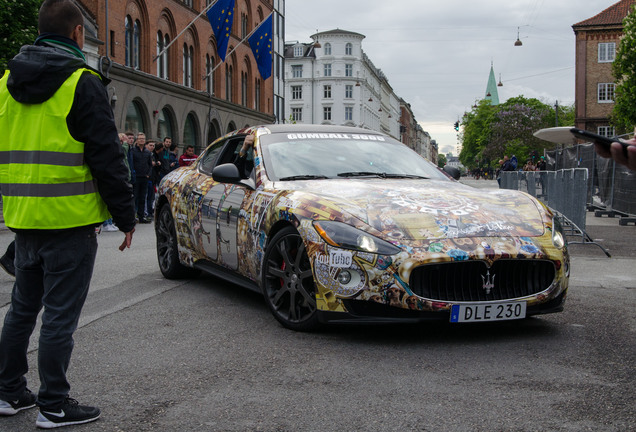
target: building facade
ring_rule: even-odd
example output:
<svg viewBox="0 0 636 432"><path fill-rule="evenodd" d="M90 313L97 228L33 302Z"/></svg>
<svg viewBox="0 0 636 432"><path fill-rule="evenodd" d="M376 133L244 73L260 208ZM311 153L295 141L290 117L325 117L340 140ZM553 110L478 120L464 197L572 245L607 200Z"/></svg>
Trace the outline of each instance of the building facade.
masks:
<svg viewBox="0 0 636 432"><path fill-rule="evenodd" d="M400 113L399 100L382 71L374 66L362 49L362 42L364 35L343 30L332 30L311 35L312 43L288 42L285 47L285 103L286 121L298 123L343 125L360 127L382 132L395 138L400 139L399 117Z"/></svg>
<svg viewBox="0 0 636 432"><path fill-rule="evenodd" d="M89 64L103 72L112 81L107 88L117 125L120 131L144 132L148 138L160 140L169 135L180 149L193 144L198 152L216 138L232 130L257 124L277 122L284 95L282 68L282 51L284 36L284 0L236 0L232 28L225 62L220 61L213 32L205 12L211 0L186 0L182 1L160 0L77 0L85 15L87 34L85 47ZM272 77L261 80L256 63L247 41L242 42L272 11L274 15L274 49L282 50L274 54Z"/></svg>
<svg viewBox="0 0 636 432"><path fill-rule="evenodd" d="M615 82L612 69L612 65L618 45L623 34L623 19L628 15L636 1L632 0L622 0L606 9L595 16L573 25L576 40L575 53L575 126L581 129L588 130L604 136L615 136L616 132L610 122L610 116L614 107L614 100Z"/></svg>

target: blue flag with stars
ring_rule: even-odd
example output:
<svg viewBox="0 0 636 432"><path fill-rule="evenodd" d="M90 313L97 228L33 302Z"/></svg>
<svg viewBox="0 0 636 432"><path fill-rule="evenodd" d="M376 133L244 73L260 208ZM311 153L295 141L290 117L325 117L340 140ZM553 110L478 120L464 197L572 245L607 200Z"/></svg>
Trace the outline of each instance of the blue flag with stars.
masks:
<svg viewBox="0 0 636 432"><path fill-rule="evenodd" d="M268 18L259 25L259 26L248 39L251 48L257 63L258 69L263 80L265 80L271 75L272 65L272 41L273 27L272 14L270 14Z"/></svg>
<svg viewBox="0 0 636 432"><path fill-rule="evenodd" d="M224 62L227 53L227 49L233 21L233 12L235 1L233 0L218 0L207 12L207 16L213 30L217 43L217 50L222 62Z"/></svg>

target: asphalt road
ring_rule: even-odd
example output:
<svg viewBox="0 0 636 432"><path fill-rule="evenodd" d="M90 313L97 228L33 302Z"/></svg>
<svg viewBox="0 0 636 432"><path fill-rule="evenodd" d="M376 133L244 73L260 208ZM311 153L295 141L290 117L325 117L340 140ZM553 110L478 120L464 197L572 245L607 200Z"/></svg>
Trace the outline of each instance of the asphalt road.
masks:
<svg viewBox="0 0 636 432"><path fill-rule="evenodd" d="M277 324L259 295L206 276L184 281L165 281L156 264L153 225L139 225L131 249L122 253L116 249L124 236L120 233L100 233L98 257L90 293L75 340L76 344L69 372L73 398L102 407L103 416L98 422L72 428L79 431L279 431L635 431L636 427L636 272L633 255L636 226L619 227L617 221L602 219L589 226L591 234L597 225L613 235L600 238L613 254L608 259L599 248L590 245L573 247L572 274L565 312L516 322L470 325L434 324L349 327L332 327L316 333L294 333ZM0 431L34 431L35 409L0 420ZM4 273L0 274L0 318L5 315L13 280ZM31 389L38 390L36 344L31 344L29 379ZM0 230L0 250L12 240L12 233Z"/></svg>

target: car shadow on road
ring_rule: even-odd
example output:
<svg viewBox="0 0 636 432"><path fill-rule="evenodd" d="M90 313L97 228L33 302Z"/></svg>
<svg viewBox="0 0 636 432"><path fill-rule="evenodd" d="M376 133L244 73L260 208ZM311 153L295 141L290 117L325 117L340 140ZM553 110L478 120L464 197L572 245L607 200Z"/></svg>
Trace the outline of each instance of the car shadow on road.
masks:
<svg viewBox="0 0 636 432"><path fill-rule="evenodd" d="M482 344L486 342L507 342L518 339L522 336L524 340L554 336L560 333L560 325L550 318L551 315L540 315L521 320L480 323L471 323L453 324L446 321L428 321L417 323L341 324L327 324L312 332L315 337L332 339L343 338L349 342L356 340L362 343L383 344L410 343L414 342L432 344L438 343L446 345L450 343L459 344ZM203 275L199 277L213 289L215 294L233 303L239 303L241 308L245 310L243 317L253 316L256 325L261 325L269 318L274 326L294 335L295 331L283 329L271 315L261 294L223 281L213 276Z"/></svg>

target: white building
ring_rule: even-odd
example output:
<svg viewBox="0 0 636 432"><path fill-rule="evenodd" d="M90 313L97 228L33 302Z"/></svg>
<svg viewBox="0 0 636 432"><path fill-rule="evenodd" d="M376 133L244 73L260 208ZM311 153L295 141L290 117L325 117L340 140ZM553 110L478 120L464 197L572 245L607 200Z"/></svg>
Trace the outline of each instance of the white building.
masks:
<svg viewBox="0 0 636 432"><path fill-rule="evenodd" d="M362 49L363 34L337 29L312 35L312 43L293 42L285 44L285 105L286 121L301 123L357 126L385 133L399 140L400 136L399 122L400 112L399 100L382 71L374 66Z"/></svg>

